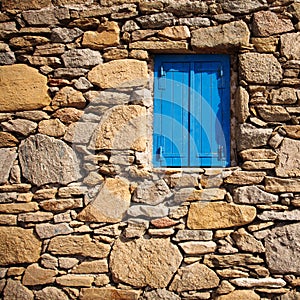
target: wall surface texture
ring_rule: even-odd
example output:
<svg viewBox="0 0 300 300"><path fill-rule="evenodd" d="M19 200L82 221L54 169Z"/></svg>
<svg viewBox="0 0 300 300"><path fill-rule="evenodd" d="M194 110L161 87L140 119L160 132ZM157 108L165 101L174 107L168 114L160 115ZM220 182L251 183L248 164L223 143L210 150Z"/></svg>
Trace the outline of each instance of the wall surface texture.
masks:
<svg viewBox="0 0 300 300"><path fill-rule="evenodd" d="M289 0L224 0L186 1L164 0L157 1L129 0L2 0L0 18L0 298L5 300L16 299L67 299L144 300L215 299L219 300L300 299L300 213L300 2ZM231 123L232 164L228 169L154 169L151 164L153 97L153 59L156 53L198 54L223 53L231 55Z"/></svg>

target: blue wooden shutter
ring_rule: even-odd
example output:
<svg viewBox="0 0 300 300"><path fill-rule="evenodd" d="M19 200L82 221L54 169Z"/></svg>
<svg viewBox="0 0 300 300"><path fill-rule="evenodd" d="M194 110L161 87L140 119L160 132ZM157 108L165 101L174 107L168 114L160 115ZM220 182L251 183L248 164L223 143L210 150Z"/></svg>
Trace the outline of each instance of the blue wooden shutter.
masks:
<svg viewBox="0 0 300 300"><path fill-rule="evenodd" d="M153 166L188 167L196 167L200 166L213 167L222 167L230 165L230 65L229 56L223 55L157 55L155 62L154 101Z"/></svg>

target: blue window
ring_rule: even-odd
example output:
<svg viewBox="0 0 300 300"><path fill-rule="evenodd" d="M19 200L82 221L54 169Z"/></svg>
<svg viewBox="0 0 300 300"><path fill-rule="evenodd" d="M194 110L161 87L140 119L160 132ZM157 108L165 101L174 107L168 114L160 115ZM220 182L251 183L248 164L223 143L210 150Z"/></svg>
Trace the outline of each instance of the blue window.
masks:
<svg viewBox="0 0 300 300"><path fill-rule="evenodd" d="M226 55L157 55L155 59L154 74L154 113L153 136L153 166L158 167L224 167L230 165L230 57Z"/></svg>

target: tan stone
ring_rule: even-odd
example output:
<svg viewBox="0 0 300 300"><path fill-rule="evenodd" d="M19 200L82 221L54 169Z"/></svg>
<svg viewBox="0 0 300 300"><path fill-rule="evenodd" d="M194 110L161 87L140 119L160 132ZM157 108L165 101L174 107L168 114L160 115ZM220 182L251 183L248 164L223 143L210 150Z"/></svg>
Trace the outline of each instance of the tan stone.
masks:
<svg viewBox="0 0 300 300"><path fill-rule="evenodd" d="M129 188L129 183L119 178L107 178L103 184L96 197L87 207L78 214L77 219L82 221L95 222L117 222L121 221L130 205L131 195Z"/></svg>
<svg viewBox="0 0 300 300"><path fill-rule="evenodd" d="M200 255L214 252L216 250L217 246L215 242L211 241L187 241L189 242L184 242L179 244L179 245L187 255Z"/></svg>
<svg viewBox="0 0 300 300"><path fill-rule="evenodd" d="M169 239L161 239L157 238L147 239L140 238L140 239L131 240L127 241L117 240L114 245L110 257L110 266L112 274L116 281L121 281L136 287L151 286L149 287L161 288L166 287L182 261L182 257L178 248L171 243Z"/></svg>
<svg viewBox="0 0 300 300"><path fill-rule="evenodd" d="M109 60L126 59L128 56L128 50L124 49L112 48L114 49L110 49L103 54L103 58L107 61Z"/></svg>
<svg viewBox="0 0 300 300"><path fill-rule="evenodd" d="M6 300L17 299L28 300L32 300L34 299L34 295L32 291L25 287L20 283L20 281L9 279L8 279L5 287L3 293L3 299Z"/></svg>
<svg viewBox="0 0 300 300"><path fill-rule="evenodd" d="M60 137L64 135L66 130L65 125L58 119L51 119L49 120L44 120L39 123L38 128L39 133L54 137Z"/></svg>
<svg viewBox="0 0 300 300"><path fill-rule="evenodd" d="M0 132L0 147L15 147L19 142L17 138L16 138L11 134L7 132Z"/></svg>
<svg viewBox="0 0 300 300"><path fill-rule="evenodd" d="M273 161L276 159L277 155L273 150L269 149L248 149L240 152L239 154L244 161Z"/></svg>
<svg viewBox="0 0 300 300"><path fill-rule="evenodd" d="M287 179L272 177L268 177L268 175L265 179L265 184L266 190L267 192L276 193L296 192L300 192L300 180L298 179Z"/></svg>
<svg viewBox="0 0 300 300"><path fill-rule="evenodd" d="M223 181L229 184L235 184L244 185L257 184L261 183L266 175L266 174L267 173L258 171L258 172L239 171L235 171Z"/></svg>
<svg viewBox="0 0 300 300"><path fill-rule="evenodd" d="M32 264L33 265L28 266L24 274L22 281L23 285L27 286L42 285L51 283L55 281L55 277L57 273L55 270L46 269L42 268L36 263Z"/></svg>
<svg viewBox="0 0 300 300"><path fill-rule="evenodd" d="M0 225L16 225L17 223L17 216L15 215L4 214L0 214Z"/></svg>
<svg viewBox="0 0 300 300"><path fill-rule="evenodd" d="M217 287L219 283L219 279L216 273L203 264L197 263L184 267L180 268L174 278L170 286L170 290L178 292L212 288Z"/></svg>
<svg viewBox="0 0 300 300"><path fill-rule="evenodd" d="M274 164L276 163L264 162L263 161L257 162L247 161L243 163L242 168L244 170L250 171L259 170L263 170L274 169L276 165Z"/></svg>
<svg viewBox="0 0 300 300"><path fill-rule="evenodd" d="M140 291L134 290L120 290L113 288L82 288L80 296L80 300L109 300L107 299L116 300L137 300L139 299Z"/></svg>
<svg viewBox="0 0 300 300"><path fill-rule="evenodd" d="M13 227L0 227L0 265L5 265L36 262L39 259L41 250L41 242L36 238L31 229L25 229Z"/></svg>
<svg viewBox="0 0 300 300"><path fill-rule="evenodd" d="M291 33L285 34L280 37L281 47L281 54L290 60L299 60L300 58L300 32L296 32L298 33Z"/></svg>
<svg viewBox="0 0 300 300"><path fill-rule="evenodd" d="M40 212L28 213L18 214L18 221L21 222L29 222L36 223L45 221L49 221L53 219L53 214L49 212L45 212L39 211Z"/></svg>
<svg viewBox="0 0 300 300"><path fill-rule="evenodd" d="M86 101L81 92L80 92L76 90L71 87L63 87L55 96L52 102L51 103L52 106L57 107L67 107L84 108L86 104Z"/></svg>
<svg viewBox="0 0 300 300"><path fill-rule="evenodd" d="M238 48L242 46L247 46L249 43L250 33L247 24L243 21L235 21L227 24L206 28L202 28L192 31L192 35L191 44L193 49L206 50L215 50L224 51L225 49Z"/></svg>
<svg viewBox="0 0 300 300"><path fill-rule="evenodd" d="M290 115L284 107L275 105L260 105L256 107L258 113L264 121L271 122L278 122L287 121L291 119Z"/></svg>
<svg viewBox="0 0 300 300"><path fill-rule="evenodd" d="M15 276L19 276L23 274L25 270L25 268L23 267L10 267L7 272L6 274L8 277Z"/></svg>
<svg viewBox="0 0 300 300"><path fill-rule="evenodd" d="M248 233L247 233L245 229L242 228L235 232L231 235L234 240L235 241L238 248L242 251L254 253L261 253L265 251L263 244L259 241L254 238L253 236Z"/></svg>
<svg viewBox="0 0 300 300"><path fill-rule="evenodd" d="M52 116L59 119L62 122L68 125L69 124L79 121L82 116L83 116L84 112L75 108L69 107L67 108L63 108L56 111Z"/></svg>
<svg viewBox="0 0 300 300"><path fill-rule="evenodd" d="M47 93L48 88L47 85L47 78L41 74L35 69L22 64L15 64L17 65L3 66L0 67L0 88L1 92L0 99L0 111L6 112L7 111L16 111L23 110L40 109L50 104L50 98Z"/></svg>
<svg viewBox="0 0 300 300"><path fill-rule="evenodd" d="M284 87L283 88L277 89L272 89L271 93L270 94L270 99L272 104L280 104L278 105L287 104L294 104L297 102L297 98L296 91L294 88Z"/></svg>
<svg viewBox="0 0 300 300"><path fill-rule="evenodd" d="M242 78L251 83L264 84L278 84L282 79L282 69L280 64L276 58L271 54L248 53L244 53L239 56L240 62L240 74Z"/></svg>
<svg viewBox="0 0 300 300"><path fill-rule="evenodd" d="M104 286L108 284L109 284L110 280L109 276L105 274L98 274L96 277L94 282L95 286L99 287Z"/></svg>
<svg viewBox="0 0 300 300"><path fill-rule="evenodd" d="M286 125L282 127L286 133L288 137L295 139L300 139L300 125Z"/></svg>
<svg viewBox="0 0 300 300"><path fill-rule="evenodd" d="M59 236L55 237L50 241L48 250L53 254L64 255L79 255L88 257L101 258L106 257L110 250L110 246L106 244L95 241L92 240L89 235L80 235L76 236Z"/></svg>
<svg viewBox="0 0 300 300"><path fill-rule="evenodd" d="M107 47L116 46L120 44L120 39L119 35L120 33L120 29L117 22L106 22L104 23L99 25L98 30L96 31L86 31L83 36L82 45L86 47L90 47L90 48L99 50L104 48Z"/></svg>
<svg viewBox="0 0 300 300"><path fill-rule="evenodd" d="M49 286L41 290L35 292L35 299L38 300L68 300L69 298L63 291L55 287Z"/></svg>
<svg viewBox="0 0 300 300"><path fill-rule="evenodd" d="M43 201L38 204L45 210L48 211L58 212L63 211L70 209L77 208L82 206L82 200L79 198L75 199L77 198L71 199L73 198L69 199L52 199Z"/></svg>
<svg viewBox="0 0 300 300"><path fill-rule="evenodd" d="M158 35L162 37L168 38L172 40L184 40L189 38L190 36L190 32L188 27L186 26L174 26L172 27L166 27L158 32Z"/></svg>
<svg viewBox="0 0 300 300"><path fill-rule="evenodd" d="M246 89L240 86L239 86L236 92L235 97L236 109L236 113L237 119L239 123L244 123L250 115L249 108L249 95Z"/></svg>
<svg viewBox="0 0 300 300"><path fill-rule="evenodd" d="M69 275L64 275L56 278L56 283L63 286L72 287L90 287L92 284L94 280L94 277L92 276L80 275L75 275L67 274Z"/></svg>
<svg viewBox="0 0 300 300"><path fill-rule="evenodd" d="M188 43L187 43L183 41L138 41L129 44L129 49L147 50L158 51L156 52L163 51L168 51L171 53L186 51L188 50Z"/></svg>
<svg viewBox="0 0 300 300"><path fill-rule="evenodd" d="M13 0L15 1L7 0L3 0L2 5L2 9L5 10L10 10L15 9L19 10L38 9L51 5L51 0Z"/></svg>
<svg viewBox="0 0 300 300"><path fill-rule="evenodd" d="M249 206L230 204L223 202L211 202L205 203L201 202L197 202L191 204L188 216L187 224L188 228L193 229L214 229L227 228L244 225L252 222L256 216L256 211L255 207Z"/></svg>
<svg viewBox="0 0 300 300"><path fill-rule="evenodd" d="M268 37L266 38L252 38L251 41L258 52L263 53L272 53L276 51L276 48L278 44L278 38L274 37Z"/></svg>
<svg viewBox="0 0 300 300"><path fill-rule="evenodd" d="M216 300L239 300L243 299L252 300L259 300L261 299L260 296L253 291L249 290L236 290L226 295L222 295L217 297Z"/></svg>
<svg viewBox="0 0 300 300"><path fill-rule="evenodd" d="M108 265L107 260L98 260L96 261L85 261L83 262L79 265L72 269L71 273L80 274L91 274L95 273L95 274L108 272Z"/></svg>
<svg viewBox="0 0 300 300"><path fill-rule="evenodd" d="M300 141L287 138L285 138L280 146L277 150L278 156L276 161L276 165L275 172L276 170L276 175L280 177L295 177L300 176Z"/></svg>
<svg viewBox="0 0 300 300"><path fill-rule="evenodd" d="M247 277L250 275L246 272L244 272L240 270L232 269L226 268L228 269L224 269L218 270L216 271L218 275L224 278L238 278Z"/></svg>
<svg viewBox="0 0 300 300"><path fill-rule="evenodd" d="M91 142L91 147L95 149L130 149L139 151L146 148L146 142L147 130L146 125L147 119L146 110L144 107L137 105L124 106L116 106L109 110L102 118L97 130L96 130Z"/></svg>
<svg viewBox="0 0 300 300"><path fill-rule="evenodd" d="M88 74L88 79L94 84L104 89L108 88L127 87L137 86L144 85L148 79L148 75L147 66L146 62L130 59L123 59L121 60L111 61L97 66L92 69Z"/></svg>
<svg viewBox="0 0 300 300"><path fill-rule="evenodd" d="M28 203L14 203L0 204L0 213L13 213L13 214L17 213L21 213L37 211L39 209L38 204L39 203L34 202L30 202Z"/></svg>

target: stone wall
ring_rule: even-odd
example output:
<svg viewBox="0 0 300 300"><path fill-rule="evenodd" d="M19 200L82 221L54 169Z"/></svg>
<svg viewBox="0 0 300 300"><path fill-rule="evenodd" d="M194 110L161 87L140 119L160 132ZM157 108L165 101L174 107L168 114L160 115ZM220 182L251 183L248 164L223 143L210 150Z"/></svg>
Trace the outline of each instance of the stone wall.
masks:
<svg viewBox="0 0 300 300"><path fill-rule="evenodd" d="M299 299L300 275L300 89L300 2L289 0L208 0L204 1L76 0L2 0L0 16L0 127L0 297L4 299L142 299L146 300L211 299ZM227 53L231 55L232 133L232 167L224 169L153 169L151 165L153 58L155 53Z"/></svg>

